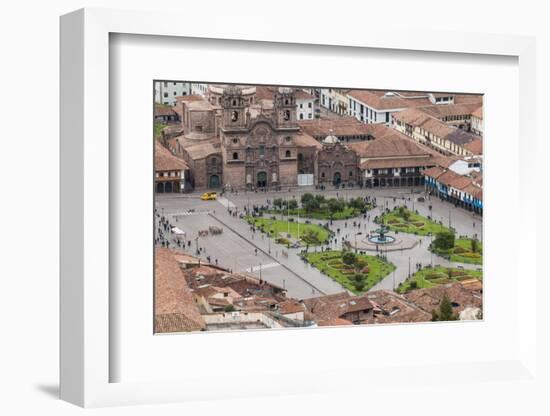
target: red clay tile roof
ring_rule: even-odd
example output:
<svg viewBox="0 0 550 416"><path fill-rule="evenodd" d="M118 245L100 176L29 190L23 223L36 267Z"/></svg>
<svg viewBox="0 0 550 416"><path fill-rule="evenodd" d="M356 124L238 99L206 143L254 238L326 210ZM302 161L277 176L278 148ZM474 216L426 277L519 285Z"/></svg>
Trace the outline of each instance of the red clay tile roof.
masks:
<svg viewBox="0 0 550 416"><path fill-rule="evenodd" d="M155 171L164 171L185 170L189 169L187 163L183 160L175 156L167 149L161 144L157 141L155 141Z"/></svg>
<svg viewBox="0 0 550 416"><path fill-rule="evenodd" d="M156 103L154 109L154 115L155 117L160 116L172 116L176 114L173 107L163 105Z"/></svg>
<svg viewBox="0 0 550 416"><path fill-rule="evenodd" d="M453 310L456 314L468 307L481 307L482 303L482 298L477 286L473 291L457 282L437 286L429 288L413 290L405 295L406 299L430 314L432 310L438 310L440 304L442 299L446 295L450 302L454 303Z"/></svg>
<svg viewBox="0 0 550 416"><path fill-rule="evenodd" d="M194 300L183 273L178 263L175 258L175 253L171 250L167 248L155 248L155 300L154 304L155 310L155 332L176 332L195 331L205 328L205 323L199 312L198 308Z"/></svg>
<svg viewBox="0 0 550 416"><path fill-rule="evenodd" d="M353 325L353 323L345 319L341 318L335 318L333 319L323 320L318 322L318 326L342 326Z"/></svg>
<svg viewBox="0 0 550 416"><path fill-rule="evenodd" d="M338 137L353 136L369 136L378 137L380 130L384 130L388 128L381 124L368 124L362 123L354 117L345 116L347 117L331 118L321 118L313 120L300 120L297 122L302 131L314 137L323 138L332 133L334 135Z"/></svg>
<svg viewBox="0 0 550 416"><path fill-rule="evenodd" d="M482 106L479 106L477 109L472 112L472 116L477 117L479 119L483 119L483 113Z"/></svg>
<svg viewBox="0 0 550 416"><path fill-rule="evenodd" d="M431 168L424 171L424 175L432 178L437 179L445 172L445 170L438 166L435 166Z"/></svg>
<svg viewBox="0 0 550 416"><path fill-rule="evenodd" d="M385 110L409 108L410 107L426 106L431 104L428 97L427 93L392 93L388 91L368 90L352 90L347 95L363 103L376 110Z"/></svg>

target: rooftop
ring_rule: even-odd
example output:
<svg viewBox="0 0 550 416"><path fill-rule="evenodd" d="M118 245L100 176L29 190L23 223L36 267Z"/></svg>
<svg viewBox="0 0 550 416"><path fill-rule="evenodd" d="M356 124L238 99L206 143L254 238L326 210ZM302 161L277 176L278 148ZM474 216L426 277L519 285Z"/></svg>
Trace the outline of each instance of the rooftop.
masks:
<svg viewBox="0 0 550 416"><path fill-rule="evenodd" d="M205 328L205 323L199 312L185 278L175 257L175 253L171 250L167 248L155 248L155 300L154 304L155 310L155 332L180 332L200 330Z"/></svg>

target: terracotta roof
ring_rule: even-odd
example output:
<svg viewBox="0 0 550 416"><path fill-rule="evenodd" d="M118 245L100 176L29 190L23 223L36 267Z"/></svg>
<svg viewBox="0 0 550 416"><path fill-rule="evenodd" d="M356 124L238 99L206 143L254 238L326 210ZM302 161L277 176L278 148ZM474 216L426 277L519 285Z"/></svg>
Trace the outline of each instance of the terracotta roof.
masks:
<svg viewBox="0 0 550 416"><path fill-rule="evenodd" d="M445 170L438 166L435 166L431 168L424 171L424 175L432 178L437 179L445 172Z"/></svg>
<svg viewBox="0 0 550 416"><path fill-rule="evenodd" d="M307 100L314 100L315 98L314 96L301 89L296 89L294 94L296 99Z"/></svg>
<svg viewBox="0 0 550 416"><path fill-rule="evenodd" d="M479 106L477 109L472 112L472 116L477 117L479 119L483 119L483 113L482 106Z"/></svg>
<svg viewBox="0 0 550 416"><path fill-rule="evenodd" d="M178 263L175 258L175 253L171 250L167 248L155 248L155 300L154 304L155 310L155 332L176 332L193 331L205 328L205 323L199 312L198 308L194 300L183 273Z"/></svg>
<svg viewBox="0 0 550 416"><path fill-rule="evenodd" d="M212 141L207 141L201 142L194 144L182 146L191 159L196 160L203 159L208 156L214 154L219 154L221 157L221 147L220 143L216 140Z"/></svg>
<svg viewBox="0 0 550 416"><path fill-rule="evenodd" d="M388 290L379 290L366 293L374 307L374 323L384 323L425 322L431 320L431 315L414 304L408 301L404 296Z"/></svg>
<svg viewBox="0 0 550 416"><path fill-rule="evenodd" d="M444 117L456 115L457 116L464 116L472 114L480 106L476 103L468 103L466 104L443 104L439 105L437 104L429 106L418 108L421 110L439 119Z"/></svg>
<svg viewBox="0 0 550 416"><path fill-rule="evenodd" d="M305 299L304 304L317 320L321 321L332 320L337 318L341 318L345 314L353 312L373 309L373 306L366 296L351 296L346 292L342 294L329 295L315 298Z"/></svg>
<svg viewBox="0 0 550 416"><path fill-rule="evenodd" d="M326 320L318 321L318 326L342 326L353 325L353 323L345 319L341 318L333 318L335 319L330 319Z"/></svg>
<svg viewBox="0 0 550 416"><path fill-rule="evenodd" d="M363 158L403 157L406 156L428 156L431 154L425 150L409 138L403 135L388 135L382 138L369 141L356 142L345 145Z"/></svg>
<svg viewBox="0 0 550 416"><path fill-rule="evenodd" d="M444 122L426 113L418 108L410 108L394 114L393 115L394 120L397 120L409 125L420 128L429 132L436 136L449 141L457 145L465 147L466 143L476 142L470 145L472 149L481 151L481 144L476 141L481 140L479 136L461 129L449 126Z"/></svg>
<svg viewBox="0 0 550 416"><path fill-rule="evenodd" d="M454 104L476 103L481 106L483 101L483 95L479 94L454 94Z"/></svg>
<svg viewBox="0 0 550 416"><path fill-rule="evenodd" d="M313 120L298 120L297 123L303 132L315 137L325 137L332 133L334 135L338 137L353 136L369 136L378 137L376 133L387 128L385 125L379 124L368 124L362 123L354 117L345 116L347 117L329 118L321 118Z"/></svg>
<svg viewBox="0 0 550 416"><path fill-rule="evenodd" d="M413 290L405 295L406 299L413 303L425 311L431 313L432 310L438 310L440 304L442 299L446 295L450 302L454 303L453 310L456 314L468 307L481 307L482 301L480 290L476 286L475 290L471 290L457 282L437 286L429 288Z"/></svg>
<svg viewBox="0 0 550 416"><path fill-rule="evenodd" d="M464 148L472 153L476 155L479 155L483 153L483 143L482 139L478 138L474 138L471 142L464 144Z"/></svg>
<svg viewBox="0 0 550 416"><path fill-rule="evenodd" d="M154 115L155 117L160 116L172 116L176 114L173 107L163 105L156 103L154 109Z"/></svg>
<svg viewBox="0 0 550 416"><path fill-rule="evenodd" d="M391 168L424 167L433 165L434 163L431 157L413 158L415 157L409 157L405 158L397 158L375 159L369 159L360 164L360 168L364 170L367 169L380 169Z"/></svg>
<svg viewBox="0 0 550 416"><path fill-rule="evenodd" d="M428 97L427 93L403 93L387 91L367 90L350 90L347 95L363 103L376 110L382 110L399 109L422 106L426 106L431 104Z"/></svg>
<svg viewBox="0 0 550 416"><path fill-rule="evenodd" d="M290 299L279 304L279 310L281 314L290 314L294 313L305 312L306 308L304 304L294 299Z"/></svg>
<svg viewBox="0 0 550 416"><path fill-rule="evenodd" d="M155 141L155 171L166 171L181 170L185 170L189 169L187 163L183 160L175 156L167 149L161 144L157 141Z"/></svg>
<svg viewBox="0 0 550 416"><path fill-rule="evenodd" d="M294 136L294 143L299 147L314 147L318 149L320 149L323 147L321 143L313 137L306 133L302 132Z"/></svg>

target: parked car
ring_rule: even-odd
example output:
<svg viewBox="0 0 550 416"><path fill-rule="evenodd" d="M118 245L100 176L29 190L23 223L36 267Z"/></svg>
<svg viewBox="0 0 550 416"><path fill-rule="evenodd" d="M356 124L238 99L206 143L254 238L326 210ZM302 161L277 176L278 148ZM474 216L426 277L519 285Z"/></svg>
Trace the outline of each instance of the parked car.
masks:
<svg viewBox="0 0 550 416"><path fill-rule="evenodd" d="M202 194L201 199L202 200L206 201L207 200L216 200L217 196L216 192L206 192Z"/></svg>

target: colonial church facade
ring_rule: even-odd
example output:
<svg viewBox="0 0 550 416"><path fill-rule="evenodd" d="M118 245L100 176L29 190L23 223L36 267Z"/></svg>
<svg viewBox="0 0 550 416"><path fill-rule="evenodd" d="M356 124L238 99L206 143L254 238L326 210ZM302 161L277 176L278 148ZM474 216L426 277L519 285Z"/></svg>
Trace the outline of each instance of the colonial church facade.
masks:
<svg viewBox="0 0 550 416"><path fill-rule="evenodd" d="M364 161L376 155L363 154L347 144L349 137L365 142L384 136L384 140L412 141L394 130L385 126L363 124L351 117L332 120L297 121L297 108L295 90L287 87L272 88L230 85L211 85L206 96L193 95L181 97L174 108L182 124L166 129L159 141L176 156L184 160L188 168L183 189L277 189L299 185L334 184L364 184L367 173L361 166ZM264 88L261 94L256 94L256 88ZM391 154L383 157L391 159ZM400 154L398 158L408 157Z"/></svg>

